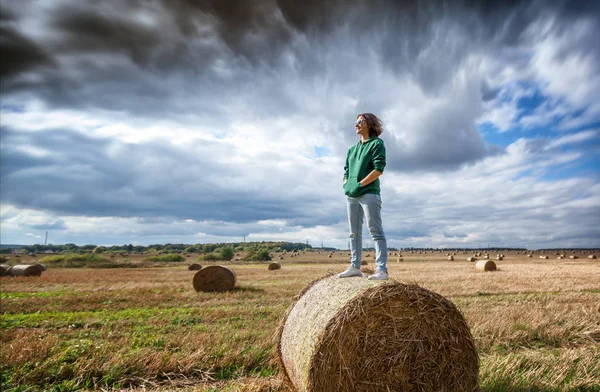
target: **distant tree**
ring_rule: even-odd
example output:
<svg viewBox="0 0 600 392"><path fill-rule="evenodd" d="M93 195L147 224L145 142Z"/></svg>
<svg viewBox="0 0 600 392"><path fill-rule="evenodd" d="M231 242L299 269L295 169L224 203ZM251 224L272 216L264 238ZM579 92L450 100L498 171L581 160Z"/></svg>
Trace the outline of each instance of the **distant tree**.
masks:
<svg viewBox="0 0 600 392"><path fill-rule="evenodd" d="M219 255L221 260L226 260L228 261L232 259L234 255L234 251L233 248L229 247L224 247L220 249Z"/></svg>
<svg viewBox="0 0 600 392"><path fill-rule="evenodd" d="M254 251L250 256L249 254L248 260L255 261L271 261L271 257L269 254L269 250L265 248L263 248L254 253Z"/></svg>
<svg viewBox="0 0 600 392"><path fill-rule="evenodd" d="M204 261L216 261L219 259L216 255L212 253L209 253L199 257L199 260Z"/></svg>
<svg viewBox="0 0 600 392"><path fill-rule="evenodd" d="M217 247L216 244L204 244L202 247L202 252L205 253L212 253L216 248Z"/></svg>
<svg viewBox="0 0 600 392"><path fill-rule="evenodd" d="M74 251L78 249L78 246L73 243L68 243L63 245L64 249L65 250Z"/></svg>

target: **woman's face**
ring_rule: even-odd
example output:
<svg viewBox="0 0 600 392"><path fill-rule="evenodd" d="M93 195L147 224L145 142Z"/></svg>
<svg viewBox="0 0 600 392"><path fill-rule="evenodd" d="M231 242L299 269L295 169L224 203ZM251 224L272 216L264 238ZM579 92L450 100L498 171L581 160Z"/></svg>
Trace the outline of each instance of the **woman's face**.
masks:
<svg viewBox="0 0 600 392"><path fill-rule="evenodd" d="M363 135L368 135L368 126L363 116L359 116L356 121L355 124L356 134Z"/></svg>

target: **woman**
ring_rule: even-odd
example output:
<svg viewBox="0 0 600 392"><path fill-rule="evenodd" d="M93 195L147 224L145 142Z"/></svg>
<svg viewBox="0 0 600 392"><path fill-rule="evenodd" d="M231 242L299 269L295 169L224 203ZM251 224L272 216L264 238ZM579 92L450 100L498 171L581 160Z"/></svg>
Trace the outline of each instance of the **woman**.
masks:
<svg viewBox="0 0 600 392"><path fill-rule="evenodd" d="M349 149L344 169L344 190L347 197L347 207L350 231L351 257L351 265L347 270L339 274L339 278L363 276L360 269L362 261L362 230L363 216L366 216L367 224L372 238L375 243L377 268L374 274L367 278L374 280L386 280L388 276L387 267L387 245L382 225L381 212L380 182L378 178L383 172L386 162L384 141L378 137L383 130L382 121L372 113L363 113L358 115L355 125L356 132L360 137L360 141Z"/></svg>

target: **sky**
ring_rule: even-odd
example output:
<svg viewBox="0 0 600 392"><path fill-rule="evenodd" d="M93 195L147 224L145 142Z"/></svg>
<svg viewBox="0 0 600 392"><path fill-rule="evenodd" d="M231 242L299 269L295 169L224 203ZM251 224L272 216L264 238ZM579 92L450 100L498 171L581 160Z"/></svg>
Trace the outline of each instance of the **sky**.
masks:
<svg viewBox="0 0 600 392"><path fill-rule="evenodd" d="M342 189L343 167L347 150L359 141L353 125L358 113L371 112L383 119L387 164L381 179L383 225L390 247L525 247L529 248L600 247L600 35L600 1L352 1L232 0L94 1L0 0L0 242L4 244L43 244L47 230L49 244L104 245L259 241L290 241L343 248L348 248L347 202ZM365 226L365 246L373 245Z"/></svg>

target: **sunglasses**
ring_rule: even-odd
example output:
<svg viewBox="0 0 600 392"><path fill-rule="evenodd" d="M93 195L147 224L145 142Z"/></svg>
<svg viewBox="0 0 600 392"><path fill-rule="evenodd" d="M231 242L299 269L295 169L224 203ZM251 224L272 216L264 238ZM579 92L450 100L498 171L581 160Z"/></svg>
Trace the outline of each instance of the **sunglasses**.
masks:
<svg viewBox="0 0 600 392"><path fill-rule="evenodd" d="M361 126L363 124L364 120L361 118L362 119L358 119L355 123L356 126Z"/></svg>

